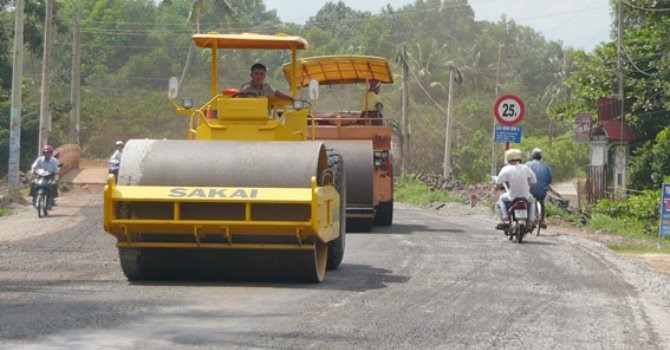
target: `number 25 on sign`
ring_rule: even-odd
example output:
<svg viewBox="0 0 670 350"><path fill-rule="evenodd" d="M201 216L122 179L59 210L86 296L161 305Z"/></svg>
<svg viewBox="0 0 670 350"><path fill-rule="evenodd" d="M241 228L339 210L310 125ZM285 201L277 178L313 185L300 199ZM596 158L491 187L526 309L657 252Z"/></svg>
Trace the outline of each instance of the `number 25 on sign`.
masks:
<svg viewBox="0 0 670 350"><path fill-rule="evenodd" d="M521 121L525 113L525 107L521 99L514 95L507 95L499 97L494 107L494 114L499 123L505 125L514 125Z"/></svg>

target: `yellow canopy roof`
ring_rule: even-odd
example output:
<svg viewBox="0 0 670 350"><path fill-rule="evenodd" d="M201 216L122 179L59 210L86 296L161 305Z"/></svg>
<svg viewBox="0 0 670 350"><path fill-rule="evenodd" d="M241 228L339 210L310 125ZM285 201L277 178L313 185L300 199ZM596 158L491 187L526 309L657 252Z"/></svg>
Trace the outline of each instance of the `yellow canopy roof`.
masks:
<svg viewBox="0 0 670 350"><path fill-rule="evenodd" d="M306 49L308 45L307 41L301 37L297 36L291 36L284 34L269 35L252 33L232 34L224 34L213 32L204 34L194 34L192 38L197 47L210 48L216 46L217 48L238 49L275 49L279 50L284 49L288 50L293 49Z"/></svg>
<svg viewBox="0 0 670 350"><path fill-rule="evenodd" d="M320 84L325 85L363 83L367 80L378 80L382 83L393 83L393 78L388 60L384 58L380 57L356 55L334 55L330 56L321 56L297 59L297 76L298 82L297 86L302 87L308 85L311 79L317 80ZM291 69L291 63L286 63L282 67L286 79L290 82L292 74Z"/></svg>

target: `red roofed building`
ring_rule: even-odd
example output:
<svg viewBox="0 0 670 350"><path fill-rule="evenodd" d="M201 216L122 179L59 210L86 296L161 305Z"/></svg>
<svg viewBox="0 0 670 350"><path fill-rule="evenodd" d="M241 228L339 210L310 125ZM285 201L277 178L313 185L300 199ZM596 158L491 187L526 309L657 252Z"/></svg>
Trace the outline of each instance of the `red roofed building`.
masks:
<svg viewBox="0 0 670 350"><path fill-rule="evenodd" d="M625 182L629 151L628 145L634 140L634 136L629 126L621 121L621 101L617 99L601 97L598 102L598 117L594 124L588 123L587 116L576 116L577 127L576 132L576 141L587 142L591 145L591 161L588 171L587 188L587 198L590 202L594 202L610 193L611 194L619 193L625 196ZM587 123L590 130L587 130Z"/></svg>
<svg viewBox="0 0 670 350"><path fill-rule="evenodd" d="M603 135L607 137L609 141L622 141L627 143L631 142L634 138L633 134L628 125L625 123L622 125L619 118L607 121L603 122L603 121L599 119L599 125L592 131L592 135Z"/></svg>

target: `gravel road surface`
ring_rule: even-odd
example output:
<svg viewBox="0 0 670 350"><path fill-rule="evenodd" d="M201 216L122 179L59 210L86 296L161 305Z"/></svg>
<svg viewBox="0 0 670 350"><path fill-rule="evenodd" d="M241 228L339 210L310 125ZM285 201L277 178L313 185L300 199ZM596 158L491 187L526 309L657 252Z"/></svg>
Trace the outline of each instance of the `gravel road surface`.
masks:
<svg viewBox="0 0 670 350"><path fill-rule="evenodd" d="M670 349L670 277L652 271L646 264L613 253L597 242L548 230L539 237L531 236L522 244L509 243L501 233L492 229L496 222L487 208L447 204L438 210L397 205L393 227L376 229L370 234L348 234L345 258L340 270L328 272L322 284L247 283L231 281L192 283L173 281L149 283L129 283L122 274L114 241L102 228L102 195L79 190L62 197L50 216L39 220L34 209L26 208L0 220L0 349L459 349Z"/></svg>

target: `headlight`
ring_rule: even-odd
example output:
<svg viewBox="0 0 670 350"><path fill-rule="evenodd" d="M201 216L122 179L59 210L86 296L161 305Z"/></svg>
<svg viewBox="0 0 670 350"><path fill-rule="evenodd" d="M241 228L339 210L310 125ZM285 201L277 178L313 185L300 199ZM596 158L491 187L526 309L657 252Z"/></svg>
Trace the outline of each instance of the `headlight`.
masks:
<svg viewBox="0 0 670 350"><path fill-rule="evenodd" d="M309 102L309 101L297 99L293 101L293 108L296 110L301 110L310 106L311 105Z"/></svg>
<svg viewBox="0 0 670 350"><path fill-rule="evenodd" d="M374 151L374 157L379 158L383 157L383 155L382 151Z"/></svg>
<svg viewBox="0 0 670 350"><path fill-rule="evenodd" d="M193 100L189 99L183 99L182 102L182 107L186 109L191 109L193 106Z"/></svg>
<svg viewBox="0 0 670 350"><path fill-rule="evenodd" d="M305 107L304 102L305 101L299 100L294 100L293 103L293 108L297 110L301 110Z"/></svg>
<svg viewBox="0 0 670 350"><path fill-rule="evenodd" d="M374 161L374 165L377 169L378 168L382 167L384 163L382 159L375 159Z"/></svg>

